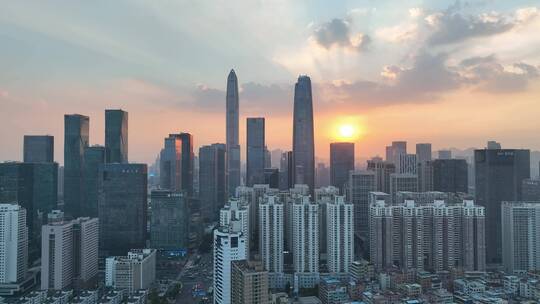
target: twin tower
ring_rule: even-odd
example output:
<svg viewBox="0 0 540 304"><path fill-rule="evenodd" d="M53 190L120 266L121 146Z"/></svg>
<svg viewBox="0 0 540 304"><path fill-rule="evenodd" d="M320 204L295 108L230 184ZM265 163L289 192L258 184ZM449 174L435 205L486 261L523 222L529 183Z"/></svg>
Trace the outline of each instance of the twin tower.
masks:
<svg viewBox="0 0 540 304"><path fill-rule="evenodd" d="M313 107L311 81L308 76L300 75L295 85L294 98L293 129L293 142L292 146L293 156L293 184L305 184L309 186L311 194L313 192L315 175L314 174L315 159L314 148L314 140ZM241 178L240 163L239 127L239 102L238 79L234 70L230 70L227 81L226 104L226 144L228 179L228 193L232 194L240 184Z"/></svg>

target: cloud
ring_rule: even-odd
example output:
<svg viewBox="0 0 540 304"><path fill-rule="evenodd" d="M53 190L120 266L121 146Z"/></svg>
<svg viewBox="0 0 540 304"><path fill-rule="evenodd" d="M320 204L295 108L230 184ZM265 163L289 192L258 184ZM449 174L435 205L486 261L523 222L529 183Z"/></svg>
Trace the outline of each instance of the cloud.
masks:
<svg viewBox="0 0 540 304"><path fill-rule="evenodd" d="M471 38L484 37L500 34L508 31L515 27L518 23L518 19L514 18L509 18L502 14L495 12L485 13L478 15L464 15L460 12L456 12L456 8L450 8L445 11L436 13L429 15L424 19L425 23L432 32L427 41L430 45L440 45L451 44L461 42ZM523 11L520 18L523 20L530 18L532 12Z"/></svg>
<svg viewBox="0 0 540 304"><path fill-rule="evenodd" d="M338 18L335 18L330 21L322 24L316 28L313 34L313 37L317 44L327 49L330 49L337 46L358 51L366 51L369 45L370 45L371 39L367 34L361 33L352 33L350 21Z"/></svg>
<svg viewBox="0 0 540 304"><path fill-rule="evenodd" d="M461 72L463 79L480 90L491 93L512 93L522 91L526 89L530 81L540 76L540 68L526 63L520 62L505 66L498 62L495 54L483 57L474 57L463 60L460 64Z"/></svg>

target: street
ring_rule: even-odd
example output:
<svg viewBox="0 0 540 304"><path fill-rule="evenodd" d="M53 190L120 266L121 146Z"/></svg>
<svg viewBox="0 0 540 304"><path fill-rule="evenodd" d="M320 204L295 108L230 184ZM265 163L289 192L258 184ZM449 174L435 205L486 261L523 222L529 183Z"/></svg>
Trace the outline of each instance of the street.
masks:
<svg viewBox="0 0 540 304"><path fill-rule="evenodd" d="M191 256L185 267L181 271L176 279L181 282L183 286L181 291L176 300L178 304L212 303L212 296L210 295L193 297L192 292L192 288L198 284L203 291L207 292L212 285L213 281L213 262L211 253L203 254L197 264L197 254Z"/></svg>

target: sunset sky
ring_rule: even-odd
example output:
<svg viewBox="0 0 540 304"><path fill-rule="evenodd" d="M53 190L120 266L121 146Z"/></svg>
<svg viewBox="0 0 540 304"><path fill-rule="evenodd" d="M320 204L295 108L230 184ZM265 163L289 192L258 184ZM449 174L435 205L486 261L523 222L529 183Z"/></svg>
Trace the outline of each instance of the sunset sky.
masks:
<svg viewBox="0 0 540 304"><path fill-rule="evenodd" d="M129 112L129 157L132 162L153 162L168 133L189 132L194 135L197 150L199 145L225 141L225 85L228 72L234 67L240 82L241 141L243 159L245 155L245 117L266 116L266 136L269 149L290 149L292 140L293 85L300 73L310 75L314 86L313 91L317 156L326 160L340 124L352 124L361 132L356 140L357 156L384 155L384 147L394 140L407 140L412 153L416 142L432 142L434 150L451 147L484 147L486 140L497 140L507 148L529 148L540 151L540 6L538 1L511 0L449 1L324 1L304 0L116 1L4 1L0 10L0 160L21 160L23 134L50 134L55 136L55 160L63 164L63 114L78 113L90 116L90 144L104 144L104 108L121 108Z"/></svg>

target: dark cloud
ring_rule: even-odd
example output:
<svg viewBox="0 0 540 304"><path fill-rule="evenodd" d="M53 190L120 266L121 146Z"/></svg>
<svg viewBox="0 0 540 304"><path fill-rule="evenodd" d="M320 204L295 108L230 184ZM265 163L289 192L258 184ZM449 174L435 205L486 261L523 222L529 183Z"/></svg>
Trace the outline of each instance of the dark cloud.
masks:
<svg viewBox="0 0 540 304"><path fill-rule="evenodd" d="M494 55L483 57L475 57L463 60L460 64L461 72L465 82L476 87L480 90L492 93L511 93L525 90L531 80L539 77L540 73L540 68L521 62L515 63L508 68L506 68L500 63Z"/></svg>
<svg viewBox="0 0 540 304"><path fill-rule="evenodd" d="M526 89L531 80L539 78L540 74L540 68L524 63L516 63L508 67L503 66L494 55L466 58L456 65L448 65L448 55L444 53L432 54L426 51L421 51L414 58L411 67L386 66L382 73L384 81L369 81L365 80L353 82L342 81L338 82L325 82L313 84L315 107L320 110L333 109L339 107L347 108L357 106L368 108L386 106L396 104L437 102L444 94L459 89L478 90L494 94L518 92ZM241 84L241 104L242 112L251 115L265 115L270 112L275 115L291 113L293 98L293 79L290 84L276 84L266 85L252 82ZM192 92L193 103L203 110L213 110L222 111L224 106L225 92L221 90L208 88L201 86Z"/></svg>
<svg viewBox="0 0 540 304"><path fill-rule="evenodd" d="M322 24L315 30L313 36L318 44L327 49L330 49L335 46L338 46L346 48L354 49L358 51L363 51L367 49L371 42L371 38L367 34L359 33L352 33L349 21L337 18L335 18L330 21Z"/></svg>
<svg viewBox="0 0 540 304"><path fill-rule="evenodd" d="M476 16L464 15L452 7L442 12L428 16L427 20L429 26L434 29L428 40L429 45L442 45L460 42L471 38L495 35L508 31L514 27L515 23L506 19L503 15L495 13L484 14Z"/></svg>

